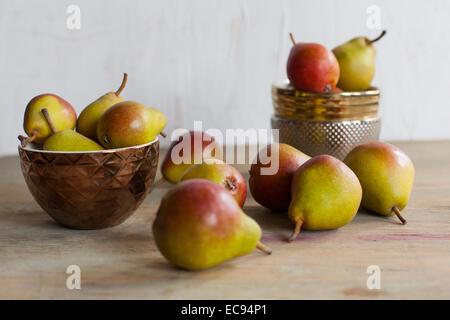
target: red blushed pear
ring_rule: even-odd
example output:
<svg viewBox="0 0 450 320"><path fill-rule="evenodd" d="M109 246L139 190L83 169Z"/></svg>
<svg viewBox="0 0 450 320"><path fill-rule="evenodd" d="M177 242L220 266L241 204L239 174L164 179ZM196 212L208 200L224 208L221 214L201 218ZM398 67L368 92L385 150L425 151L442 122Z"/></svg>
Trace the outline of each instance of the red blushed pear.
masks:
<svg viewBox="0 0 450 320"><path fill-rule="evenodd" d="M127 147L145 144L154 140L161 132L167 124L167 118L161 111L155 108L148 107L140 103L132 101L124 101L116 104L106 110L100 118L97 128L97 137L99 142L106 148L110 149Z"/></svg>
<svg viewBox="0 0 450 320"><path fill-rule="evenodd" d="M362 206L367 209L371 210L378 214L385 216L392 216L394 213L404 225L406 221L400 213L407 205L413 186L415 172L413 164L409 157L401 150L394 145L382 142L368 142L354 148L346 157L344 161L355 173L361 183L363 190Z"/></svg>
<svg viewBox="0 0 450 320"><path fill-rule="evenodd" d="M214 158L216 155L216 150L220 147L212 137L206 133L201 131L191 131L179 136L176 140L172 142L162 163L161 169L164 179L173 184L178 183L183 175L192 165L200 163L205 159Z"/></svg>
<svg viewBox="0 0 450 320"><path fill-rule="evenodd" d="M192 179L205 179L216 183L226 188L235 199L241 208L243 207L246 199L247 190L246 181L238 170L232 166L225 163L221 160L217 159L206 159L200 164L196 164L189 168L180 179L180 182Z"/></svg>
<svg viewBox="0 0 450 320"><path fill-rule="evenodd" d="M53 94L43 94L35 97L27 104L24 117L23 127L29 138L19 137L24 145L31 142L41 144L53 133L48 123L42 113L42 109L46 109L53 120L54 125L57 131L68 130L73 130L75 127L77 118L76 113L72 105L62 98Z"/></svg>
<svg viewBox="0 0 450 320"><path fill-rule="evenodd" d="M230 193L224 188L213 182L202 179L192 179L178 184L168 191L162 200L153 225L153 234L157 247L165 258L176 266L189 270L198 270L210 268L233 258L247 254L257 248L269 254L272 251L260 242L261 234L261 229L255 221L244 213Z"/></svg>
<svg viewBox="0 0 450 320"><path fill-rule="evenodd" d="M340 71L338 62L332 51L321 45L316 43L296 43L291 33L290 35L293 45L287 63L287 75L293 87L299 90L318 92L328 92L335 88L339 78Z"/></svg>
<svg viewBox="0 0 450 320"><path fill-rule="evenodd" d="M261 150L251 166L250 172L249 185L252 196L258 203L267 208L276 211L286 211L291 201L291 182L294 174L303 163L310 159L310 157L293 147L283 143L276 143L267 146Z"/></svg>

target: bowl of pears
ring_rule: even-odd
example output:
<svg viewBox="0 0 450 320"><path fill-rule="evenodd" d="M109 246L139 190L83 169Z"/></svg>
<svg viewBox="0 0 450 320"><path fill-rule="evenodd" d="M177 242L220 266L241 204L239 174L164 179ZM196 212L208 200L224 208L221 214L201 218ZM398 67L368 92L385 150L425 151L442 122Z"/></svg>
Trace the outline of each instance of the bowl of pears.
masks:
<svg viewBox="0 0 450 320"><path fill-rule="evenodd" d="M30 192L42 209L46 212L58 223L66 227L77 229L100 229L119 225L132 215L152 189L156 174L159 154L159 144L158 135L164 135L163 130L167 122L165 115L159 110L134 101L126 101L120 94L128 81L125 73L122 83L117 91L107 93L90 104L77 116L75 110L69 102L54 94L44 94L33 97L26 107L24 115L24 130L28 136L19 136L20 144L18 148L22 172Z"/></svg>
<svg viewBox="0 0 450 320"><path fill-rule="evenodd" d="M275 112L271 118L272 129L279 129L279 140L311 155L329 154L342 160L355 147L361 144L379 139L381 127L381 118L378 114L379 108L380 90L371 84L375 73L375 56L376 52L375 43L387 34L384 30L376 39L370 39L361 36L354 38L342 44L331 50L318 43L310 43L296 42L294 36L290 34L292 46L286 65L286 72L288 80L277 82L272 85L272 100Z"/></svg>

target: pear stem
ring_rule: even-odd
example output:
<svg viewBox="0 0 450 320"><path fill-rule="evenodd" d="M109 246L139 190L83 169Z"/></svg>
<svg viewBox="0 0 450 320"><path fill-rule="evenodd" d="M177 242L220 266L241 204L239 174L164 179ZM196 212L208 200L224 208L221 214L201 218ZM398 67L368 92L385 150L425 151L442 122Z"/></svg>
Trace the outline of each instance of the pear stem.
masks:
<svg viewBox="0 0 450 320"><path fill-rule="evenodd" d="M18 138L20 141L23 148L27 146L30 143L34 141L37 137L37 132L33 130L32 133L33 134L29 137L25 137L21 135L18 136Z"/></svg>
<svg viewBox="0 0 450 320"><path fill-rule="evenodd" d="M272 254L272 249L270 249L270 248L259 241L258 241L256 245L256 248L269 255Z"/></svg>
<svg viewBox="0 0 450 320"><path fill-rule="evenodd" d="M229 179L228 177L225 181L226 187L227 189L232 191L236 189L236 187Z"/></svg>
<svg viewBox="0 0 450 320"><path fill-rule="evenodd" d="M161 177L155 184L154 182L154 187L157 187L166 181L164 177Z"/></svg>
<svg viewBox="0 0 450 320"><path fill-rule="evenodd" d="M397 206L393 206L392 209L392 210L394 213L396 215L403 225L405 225L407 222L401 214L400 211Z"/></svg>
<svg viewBox="0 0 450 320"><path fill-rule="evenodd" d="M303 220L299 219L296 223L296 225L294 231L291 236L288 240L288 242L293 242L297 237L300 232L301 228L303 224Z"/></svg>
<svg viewBox="0 0 450 320"><path fill-rule="evenodd" d="M54 125L51 119L47 109L45 108L41 110L41 111L45 118L51 130L52 134L54 134L58 131Z"/></svg>
<svg viewBox="0 0 450 320"><path fill-rule="evenodd" d="M30 138L25 137L25 136L20 135L17 137L21 143L21 146L24 147L27 145L24 143L29 143L27 142Z"/></svg>
<svg viewBox="0 0 450 320"><path fill-rule="evenodd" d="M376 42L385 36L387 32L386 30L383 30L380 35L376 38L372 40L370 40L370 43L374 43Z"/></svg>
<svg viewBox="0 0 450 320"><path fill-rule="evenodd" d="M289 33L290 38L294 46L296 45L296 43L294 37L292 33Z"/></svg>
<svg viewBox="0 0 450 320"><path fill-rule="evenodd" d="M120 87L119 88L115 93L116 96L119 96L122 91L126 85L128 76L127 73L124 73L123 78L123 80Z"/></svg>
<svg viewBox="0 0 450 320"><path fill-rule="evenodd" d="M162 131L161 130L160 135L164 138L166 138L168 136Z"/></svg>

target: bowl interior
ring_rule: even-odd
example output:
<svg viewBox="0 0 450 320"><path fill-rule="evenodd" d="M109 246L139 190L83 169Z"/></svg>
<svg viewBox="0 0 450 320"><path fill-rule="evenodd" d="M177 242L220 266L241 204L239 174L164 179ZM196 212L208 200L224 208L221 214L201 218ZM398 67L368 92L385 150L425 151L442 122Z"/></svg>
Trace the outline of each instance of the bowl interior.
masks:
<svg viewBox="0 0 450 320"><path fill-rule="evenodd" d="M120 151L124 151L129 150L143 148L156 143L160 140L158 138L157 136L154 140L145 144L127 147L121 148L109 149L93 151L53 151L43 150L41 145L35 144L36 143L31 143L24 147L21 145L17 146L21 149L30 152L34 152L54 154L74 154L97 153L112 153Z"/></svg>

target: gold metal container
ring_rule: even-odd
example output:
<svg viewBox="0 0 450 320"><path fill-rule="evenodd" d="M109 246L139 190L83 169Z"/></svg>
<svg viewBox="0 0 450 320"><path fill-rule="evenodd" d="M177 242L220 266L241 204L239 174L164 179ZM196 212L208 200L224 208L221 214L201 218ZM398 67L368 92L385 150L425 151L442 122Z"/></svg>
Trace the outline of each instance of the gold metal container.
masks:
<svg viewBox="0 0 450 320"><path fill-rule="evenodd" d="M299 91L293 88L288 81L272 84L272 97L274 109L274 114L271 119L272 129L279 129L279 138L281 142L291 145L311 156L322 154L330 154L342 160L348 152L356 146L365 142L379 140L381 121L378 114L380 91L373 87L361 92L332 92L320 93Z"/></svg>
<svg viewBox="0 0 450 320"><path fill-rule="evenodd" d="M41 207L45 211L56 221L66 227L78 229L99 229L115 226L125 221L137 209L151 189L156 175L159 153L159 141L157 139L147 144L127 148L87 152L59 152L39 150L31 147L25 147L19 146L20 161L23 174L27 185L34 198Z"/></svg>

